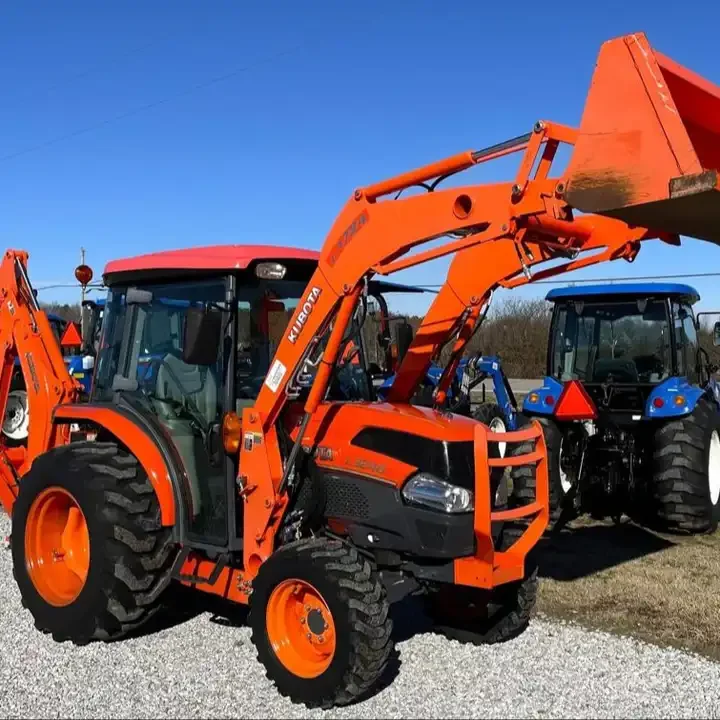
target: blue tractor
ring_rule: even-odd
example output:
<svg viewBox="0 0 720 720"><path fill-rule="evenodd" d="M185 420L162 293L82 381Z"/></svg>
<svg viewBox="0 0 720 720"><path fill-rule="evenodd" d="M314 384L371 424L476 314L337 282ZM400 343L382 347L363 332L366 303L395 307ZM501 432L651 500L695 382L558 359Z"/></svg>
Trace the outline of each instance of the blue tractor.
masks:
<svg viewBox="0 0 720 720"><path fill-rule="evenodd" d="M89 396L91 391L93 375L105 302L105 297L92 300L84 300L81 307L83 336L81 345L72 352L65 352L65 362L71 376L82 385L82 395Z"/></svg>
<svg viewBox="0 0 720 720"><path fill-rule="evenodd" d="M715 378L716 369L698 340L700 326L692 310L700 294L687 284L639 283L618 285L607 284L553 289L545 298L554 304L547 353L547 374L541 386L524 397L523 416L537 418L544 427L548 456L552 516L560 527L568 518L587 513L597 518L611 517L618 522L623 514L648 526L674 531L714 532L720 519L720 389ZM534 496L534 472L520 468L512 474L512 501L519 506Z"/></svg>

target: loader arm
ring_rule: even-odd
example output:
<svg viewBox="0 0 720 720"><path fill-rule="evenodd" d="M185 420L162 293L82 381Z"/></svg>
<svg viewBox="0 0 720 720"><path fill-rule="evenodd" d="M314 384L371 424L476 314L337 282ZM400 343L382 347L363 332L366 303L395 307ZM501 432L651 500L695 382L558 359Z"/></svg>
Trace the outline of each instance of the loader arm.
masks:
<svg viewBox="0 0 720 720"><path fill-rule="evenodd" d="M468 151L355 191L335 221L325 241L318 266L280 344L254 407L243 410L242 478L254 541L244 547L247 568L257 567L270 552L272 538L287 505L285 490L298 451L315 446L315 434L307 431L311 414L325 397L342 338L365 281L376 274L388 274L455 253L446 283L434 302L394 381L389 401L407 402L433 357L448 340L454 343L453 367L492 290L498 286L513 287L531 280L531 265L567 257L565 265L545 271L545 276L619 258L633 260L642 241L657 237L678 246L680 233L720 244L720 165L719 140L720 89L653 51L643 33L609 40L601 50L579 129L538 121L532 132L482 151ZM275 439L275 424L296 374L334 319L334 325L306 403L296 442L289 457L283 461ZM437 190L441 180L479 164L515 152L524 152L515 181ZM550 170L560 142L576 146L565 174L551 179ZM622 86L623 103L607 99L615 81ZM401 196L410 187L424 188L424 195ZM422 251L421 244L444 239L440 245ZM595 256L577 258L579 252L598 250ZM442 380L441 391L446 387L451 369Z"/></svg>
<svg viewBox="0 0 720 720"><path fill-rule="evenodd" d="M51 447L68 442L69 426L54 426L52 422L52 410L57 404L74 402L77 398L80 386L70 376L66 368L58 342L45 312L40 308L27 275L28 253L21 251L8 250L0 264L0 346L3 351L2 366L0 372L0 417L4 417L16 357L19 359L28 395L29 421L28 447L9 450L0 447L0 500L7 511L11 510L17 491L17 482L37 456Z"/></svg>

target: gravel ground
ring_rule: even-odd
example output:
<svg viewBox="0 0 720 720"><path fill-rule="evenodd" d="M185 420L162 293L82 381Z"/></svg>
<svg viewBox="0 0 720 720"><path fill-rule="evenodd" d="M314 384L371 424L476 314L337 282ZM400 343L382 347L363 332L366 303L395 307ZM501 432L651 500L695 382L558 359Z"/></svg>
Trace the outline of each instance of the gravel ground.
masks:
<svg viewBox="0 0 720 720"><path fill-rule="evenodd" d="M208 611L174 626L109 645L96 643L82 648L56 643L34 629L29 614L22 609L12 576L10 551L0 550L0 712L3 717L138 717L346 717L350 718L409 717L717 717L720 713L720 666L705 659L567 625L536 620L521 637L502 646L475 648L449 642L426 631L421 617L413 619L407 608L398 619L400 667L388 686L363 704L326 713L306 710L281 698L265 678L244 626L214 624ZM6 536L10 523L5 515L0 516L0 535Z"/></svg>

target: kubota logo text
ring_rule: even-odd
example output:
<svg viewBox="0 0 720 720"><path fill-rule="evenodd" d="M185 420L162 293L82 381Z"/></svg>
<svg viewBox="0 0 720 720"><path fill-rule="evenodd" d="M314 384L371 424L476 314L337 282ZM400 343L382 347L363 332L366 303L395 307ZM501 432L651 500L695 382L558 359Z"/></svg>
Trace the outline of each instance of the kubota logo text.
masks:
<svg viewBox="0 0 720 720"><path fill-rule="evenodd" d="M345 248L359 231L364 227L369 220L369 216L367 210L363 210L361 214L353 220L351 224L343 233L331 249L327 262L330 267L334 267L339 257Z"/></svg>
<svg viewBox="0 0 720 720"><path fill-rule="evenodd" d="M294 344L298 338L309 316L312 312L319 296L321 293L321 288L313 287L308 294L296 318L291 327L287 337L290 342Z"/></svg>

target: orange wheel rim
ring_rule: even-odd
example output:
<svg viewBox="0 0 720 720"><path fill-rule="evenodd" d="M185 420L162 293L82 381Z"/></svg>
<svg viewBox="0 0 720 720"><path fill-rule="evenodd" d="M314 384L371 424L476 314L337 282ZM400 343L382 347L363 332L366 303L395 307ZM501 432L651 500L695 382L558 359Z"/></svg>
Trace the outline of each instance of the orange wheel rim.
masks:
<svg viewBox="0 0 720 720"><path fill-rule="evenodd" d="M266 611L266 623L268 638L276 655L285 668L296 676L304 678L315 678L328 669L335 655L336 637L335 626L331 611L321 594L308 582L296 579L288 579L276 586L269 599Z"/></svg>
<svg viewBox="0 0 720 720"><path fill-rule="evenodd" d="M25 531L25 554L27 571L34 586L44 600L54 606L67 606L77 598L84 587L89 568L90 556L89 533L85 516L75 498L67 491L58 487L44 489L35 499L29 510Z"/></svg>

